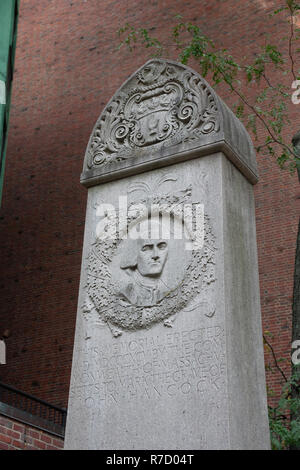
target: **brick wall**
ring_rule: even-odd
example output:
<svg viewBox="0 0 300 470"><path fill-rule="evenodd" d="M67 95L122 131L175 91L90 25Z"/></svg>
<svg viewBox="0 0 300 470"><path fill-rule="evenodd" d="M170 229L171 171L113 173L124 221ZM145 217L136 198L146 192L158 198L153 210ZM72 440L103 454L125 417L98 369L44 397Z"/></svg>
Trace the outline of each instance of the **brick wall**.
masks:
<svg viewBox="0 0 300 470"><path fill-rule="evenodd" d="M63 439L52 435L46 432L6 417L0 415L0 450L62 450L64 442Z"/></svg>
<svg viewBox="0 0 300 470"><path fill-rule="evenodd" d="M81 260L86 198L86 191L79 183L85 149L92 129L105 104L130 74L149 58L147 51L139 50L132 54L122 49L117 51L118 40L116 31L127 22L157 28L153 32L162 38L167 36L176 13L182 13L185 19L198 23L219 47L228 47L234 56L251 55L265 42L264 32L269 33L269 43L276 43L287 32L280 17L268 18L267 13L282 3L278 0L225 1L177 0L143 1L139 0L83 0L61 1L42 0L21 2L18 40L5 180L0 219L1 272L0 277L0 329L10 329L7 340L7 365L0 367L1 380L59 406L67 405ZM270 339L277 355L287 360L282 366L288 374L289 368L294 257L298 216L297 199L299 195L296 177L280 170L270 158L258 156L260 180L255 189L260 280L264 330L271 331ZM291 105L289 139L298 128L300 106ZM281 379L280 373L268 373L268 385L278 393ZM220 88L219 93L230 106L234 99ZM178 56L173 47L168 55L174 60ZM266 353L266 361L272 361L271 356Z"/></svg>

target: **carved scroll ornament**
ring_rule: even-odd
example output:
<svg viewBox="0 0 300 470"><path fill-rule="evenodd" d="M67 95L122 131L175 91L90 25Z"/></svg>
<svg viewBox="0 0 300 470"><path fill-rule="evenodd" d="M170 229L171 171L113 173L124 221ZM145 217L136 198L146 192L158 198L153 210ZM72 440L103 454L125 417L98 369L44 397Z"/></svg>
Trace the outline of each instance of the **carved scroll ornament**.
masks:
<svg viewBox="0 0 300 470"><path fill-rule="evenodd" d="M176 65L163 61L153 60L145 65L143 69L127 82L110 102L100 117L92 134L87 151L87 168L91 168L134 157L136 151L154 146L153 150L157 150L162 146L173 145L174 137L177 143L198 138L205 134L211 134L218 131L219 127L217 106L213 95L204 81L190 71Z"/></svg>

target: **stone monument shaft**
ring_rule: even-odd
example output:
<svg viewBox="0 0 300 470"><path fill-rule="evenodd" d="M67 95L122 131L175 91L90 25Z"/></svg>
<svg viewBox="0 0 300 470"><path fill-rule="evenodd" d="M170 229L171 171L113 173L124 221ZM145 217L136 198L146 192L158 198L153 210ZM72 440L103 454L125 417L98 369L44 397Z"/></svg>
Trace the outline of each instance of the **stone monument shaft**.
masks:
<svg viewBox="0 0 300 470"><path fill-rule="evenodd" d="M256 157L251 140L244 127L205 81L192 70L180 64L157 59L151 60L130 77L109 102L95 125L87 148L81 181L88 189L85 235L65 443L65 449L269 449L269 438L259 292L253 186L257 181Z"/></svg>

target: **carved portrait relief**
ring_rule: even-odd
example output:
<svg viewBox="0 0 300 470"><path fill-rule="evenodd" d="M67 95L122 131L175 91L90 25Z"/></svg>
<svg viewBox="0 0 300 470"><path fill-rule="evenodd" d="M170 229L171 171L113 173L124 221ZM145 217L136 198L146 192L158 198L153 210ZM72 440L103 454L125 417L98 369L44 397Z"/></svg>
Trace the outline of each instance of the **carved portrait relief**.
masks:
<svg viewBox="0 0 300 470"><path fill-rule="evenodd" d="M215 260L215 239L211 229L208 216L204 213L202 223L204 227L202 245L196 244L199 233L193 230L193 213L192 191L190 187L177 191L162 193L157 192L165 181L175 181L175 178L165 177L156 183L156 188L150 188L146 191L143 182L133 189L145 193L133 202L129 202L125 227L118 225L118 232L110 231L107 227L102 234L115 233L115 237L98 235L89 254L87 268L87 298L83 308L84 314L87 318L93 310L103 322L108 325L115 336L121 334L123 330L133 330L150 327L157 322L162 322L167 326L171 326L176 314L201 292L204 285L208 285L215 280L214 266ZM106 226L118 223L121 216L118 212L106 216ZM191 210L185 213L186 206Z"/></svg>
<svg viewBox="0 0 300 470"><path fill-rule="evenodd" d="M124 253L124 259L120 267L127 272L128 278L128 282L119 292L120 298L133 305L149 307L155 305L162 300L168 289L161 280L161 276L167 259L168 251L168 240L142 238L133 241L130 251Z"/></svg>

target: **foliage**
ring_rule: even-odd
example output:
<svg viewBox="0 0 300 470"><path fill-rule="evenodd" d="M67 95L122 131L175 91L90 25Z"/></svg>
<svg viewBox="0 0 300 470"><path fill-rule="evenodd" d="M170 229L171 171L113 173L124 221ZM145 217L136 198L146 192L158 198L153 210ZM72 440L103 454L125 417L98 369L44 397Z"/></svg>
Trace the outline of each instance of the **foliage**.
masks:
<svg viewBox="0 0 300 470"><path fill-rule="evenodd" d="M269 421L272 450L287 450L291 448L300 448L300 399L298 395L294 393L296 388L299 392L300 382L300 368L298 367L288 380L287 380L282 389L281 396L278 403L275 407L268 406L269 414Z"/></svg>
<svg viewBox="0 0 300 470"><path fill-rule="evenodd" d="M201 75L208 78L213 87L225 85L237 100L234 105L234 110L236 114L254 134L255 140L260 143L256 146L257 152L266 152L277 159L279 166L283 168L288 168L292 171L300 165L300 159L290 142L285 142L284 131L290 128L289 109L291 102L291 82L300 79L300 69L297 70L297 64L294 56L300 49L296 49L296 45L300 38L300 30L295 23L295 19L300 11L300 4L293 0L283 0L282 6L268 16L282 15L284 20L288 22L289 37L280 39L276 45L266 42L251 59L244 57L240 62L236 59L225 49L218 49L212 40L203 33L200 27L190 22L183 22L181 15L176 16L176 23L171 30L170 41L165 44L157 38L151 36L148 30L144 28L135 28L131 25L127 24L119 30L119 36L123 39L118 47L127 46L131 52L137 47L142 46L151 50L155 57L167 56L170 49L175 47L179 54L179 59L183 64L187 64L191 58L196 61ZM283 78L273 83L271 77L275 76ZM251 99L253 87L256 91L256 97Z"/></svg>
<svg viewBox="0 0 300 470"><path fill-rule="evenodd" d="M278 371L281 375L283 379L283 384L280 397L276 407L268 406L271 445L273 450L277 450L300 449L300 365L293 366L291 376L288 380L280 364L287 359L277 357L270 341L273 336L269 331L265 331L263 337L264 343L264 347L267 352L271 353L272 359L271 363L266 363L266 369L272 373ZM269 399L276 395L274 391L268 388L267 390Z"/></svg>

